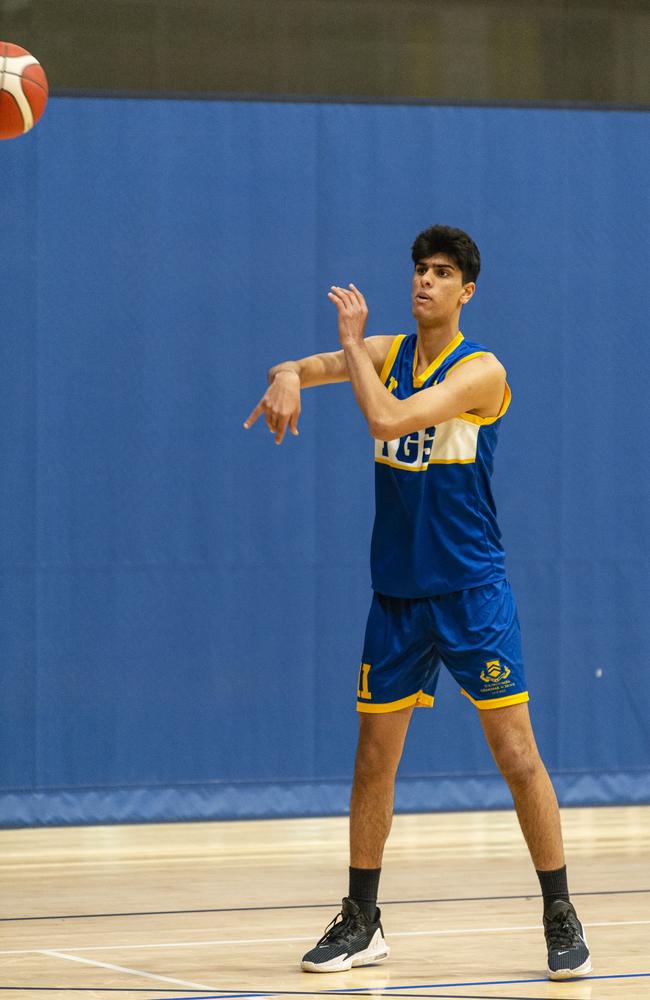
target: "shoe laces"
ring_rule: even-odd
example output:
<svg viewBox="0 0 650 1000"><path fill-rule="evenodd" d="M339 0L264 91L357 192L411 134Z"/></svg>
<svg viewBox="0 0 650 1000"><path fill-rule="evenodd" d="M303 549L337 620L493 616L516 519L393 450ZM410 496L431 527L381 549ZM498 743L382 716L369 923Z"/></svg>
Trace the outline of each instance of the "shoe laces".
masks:
<svg viewBox="0 0 650 1000"><path fill-rule="evenodd" d="M578 926L577 921L572 911L568 909L559 913L547 921L546 931L549 948L556 950L578 946L581 942L581 938Z"/></svg>
<svg viewBox="0 0 650 1000"><path fill-rule="evenodd" d="M344 914L341 910L325 929L323 935L317 943L317 947L326 944L330 944L340 941L345 943L352 939L362 922L361 914Z"/></svg>

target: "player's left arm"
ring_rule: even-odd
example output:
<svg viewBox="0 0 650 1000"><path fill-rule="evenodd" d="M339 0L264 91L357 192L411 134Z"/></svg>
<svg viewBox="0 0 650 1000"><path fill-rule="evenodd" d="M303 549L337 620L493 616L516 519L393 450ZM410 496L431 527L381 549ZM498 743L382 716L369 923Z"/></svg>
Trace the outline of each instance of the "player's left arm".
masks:
<svg viewBox="0 0 650 1000"><path fill-rule="evenodd" d="M368 312L364 297L353 284L346 289L333 286L328 296L337 307L339 320L339 336L345 355L349 375L357 401L367 421L371 435L378 440L392 440L429 426L437 425L467 412L475 412L482 416L496 416L502 404L505 390L505 369L494 355L487 353L461 364L441 383L401 400L389 393L377 374L364 345L363 335Z"/></svg>

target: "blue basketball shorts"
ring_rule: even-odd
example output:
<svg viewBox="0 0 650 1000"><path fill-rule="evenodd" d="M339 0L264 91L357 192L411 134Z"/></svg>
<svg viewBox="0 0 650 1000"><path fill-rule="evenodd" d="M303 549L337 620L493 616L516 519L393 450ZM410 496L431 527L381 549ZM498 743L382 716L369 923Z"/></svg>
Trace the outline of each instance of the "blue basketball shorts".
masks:
<svg viewBox="0 0 650 1000"><path fill-rule="evenodd" d="M493 709L528 701L521 649L520 630L515 602L508 581L502 580L484 586L433 597L407 599L390 597L375 593L369 613L358 685L357 710L366 713L387 713L411 706L432 707L441 664L445 665L460 686L461 692L479 709Z"/></svg>

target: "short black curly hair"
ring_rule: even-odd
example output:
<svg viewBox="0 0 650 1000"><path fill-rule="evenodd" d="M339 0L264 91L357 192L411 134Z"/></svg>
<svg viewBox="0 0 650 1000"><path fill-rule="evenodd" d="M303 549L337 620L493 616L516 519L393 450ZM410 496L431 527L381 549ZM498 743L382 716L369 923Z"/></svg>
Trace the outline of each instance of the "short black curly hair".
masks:
<svg viewBox="0 0 650 1000"><path fill-rule="evenodd" d="M480 254L477 246L468 234L460 229L442 225L434 225L418 234L412 247L412 259L415 264L424 259L432 256L437 253L444 253L457 264L461 271L463 282L476 282L480 269Z"/></svg>

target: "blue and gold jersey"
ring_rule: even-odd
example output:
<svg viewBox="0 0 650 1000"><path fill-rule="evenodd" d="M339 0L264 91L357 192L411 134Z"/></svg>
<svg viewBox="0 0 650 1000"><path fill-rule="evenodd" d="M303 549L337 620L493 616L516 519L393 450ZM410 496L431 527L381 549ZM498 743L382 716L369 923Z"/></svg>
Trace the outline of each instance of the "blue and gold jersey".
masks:
<svg viewBox="0 0 650 1000"><path fill-rule="evenodd" d="M499 415L486 418L467 413L392 441L375 441L376 514L371 547L372 583L374 590L384 595L407 598L431 596L482 586L505 578L504 554L490 484L500 421L510 404L510 391L507 386ZM393 341L380 377L394 397L403 399L440 382L457 366L487 351L483 346L466 341L460 331L426 370L417 376L417 336L399 335Z"/></svg>

